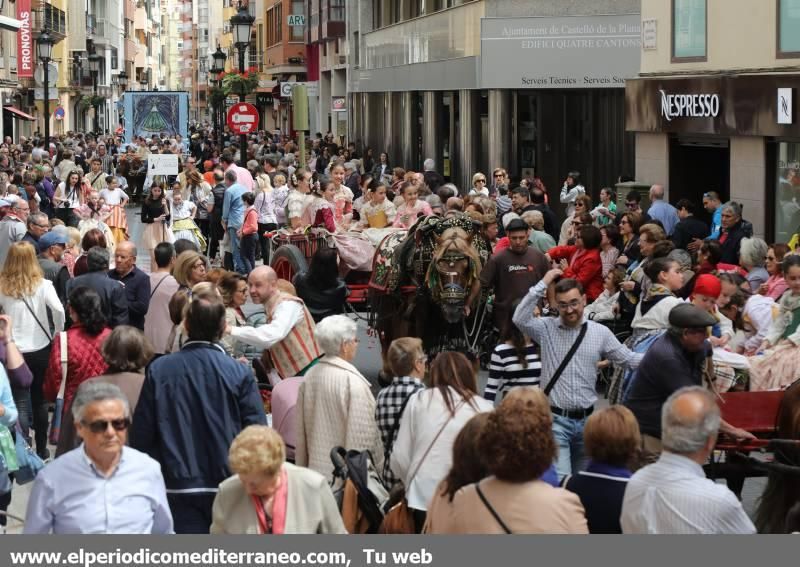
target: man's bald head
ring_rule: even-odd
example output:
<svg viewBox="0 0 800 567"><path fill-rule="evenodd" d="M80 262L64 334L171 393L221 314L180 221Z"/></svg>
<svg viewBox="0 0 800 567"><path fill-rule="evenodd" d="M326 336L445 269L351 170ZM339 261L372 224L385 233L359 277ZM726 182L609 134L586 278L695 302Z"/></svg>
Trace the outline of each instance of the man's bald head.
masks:
<svg viewBox="0 0 800 567"><path fill-rule="evenodd" d="M650 187L650 201L658 200L663 200L665 193L664 185L656 184Z"/></svg>
<svg viewBox="0 0 800 567"><path fill-rule="evenodd" d="M130 241L123 241L118 243L116 247L118 250L122 250L130 254L134 257L138 256L137 255L137 249L134 243Z"/></svg>
<svg viewBox="0 0 800 567"><path fill-rule="evenodd" d="M248 286L252 301L259 303L266 303L274 294L278 292L277 285L278 277L274 269L268 266L259 266L252 270L248 278Z"/></svg>
<svg viewBox="0 0 800 567"><path fill-rule="evenodd" d="M707 449L713 448L721 421L720 410L713 395L706 389L696 386L683 388L673 393L662 406L662 443L665 449L671 452L688 455L697 453Z"/></svg>

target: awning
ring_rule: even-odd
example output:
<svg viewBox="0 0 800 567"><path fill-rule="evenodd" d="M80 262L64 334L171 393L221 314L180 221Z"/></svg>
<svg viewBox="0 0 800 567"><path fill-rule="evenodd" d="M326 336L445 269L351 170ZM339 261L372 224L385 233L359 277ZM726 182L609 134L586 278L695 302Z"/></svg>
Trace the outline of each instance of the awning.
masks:
<svg viewBox="0 0 800 567"><path fill-rule="evenodd" d="M15 115L17 118L30 121L36 121L35 117L28 114L15 107L11 106L4 106L3 109Z"/></svg>

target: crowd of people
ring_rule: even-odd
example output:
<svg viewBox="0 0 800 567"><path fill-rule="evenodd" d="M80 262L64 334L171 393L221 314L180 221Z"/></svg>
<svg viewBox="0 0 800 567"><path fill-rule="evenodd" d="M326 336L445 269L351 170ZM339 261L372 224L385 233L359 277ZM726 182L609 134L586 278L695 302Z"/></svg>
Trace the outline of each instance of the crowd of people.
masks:
<svg viewBox="0 0 800 567"><path fill-rule="evenodd" d="M338 480L332 453L338 447L368 455L376 478L390 496L383 511L415 533L778 533L800 530L800 496L790 472L771 472L754 519L748 517L734 492L706 477L704 470L719 436L748 441L752 434L722 419L716 395L731 390L785 390L777 421L779 437L800 437L800 388L794 371L800 361L800 258L784 243L769 244L754 235L740 205L705 192L701 205L685 199L671 206L661 185L651 186L644 211L641 192L632 189L621 201L609 186L593 193L572 170L558 193L550 193L538 177L513 182L504 168L473 175L471 189L449 184L428 158L418 172L390 166L387 154L335 144L330 136L312 139L310 160L301 160L294 143L255 134L244 149L200 129L187 140L159 135L122 144L114 137L67 133L48 145L38 139L0 146L0 430L22 440L40 460L25 517L26 533L351 533L367 529ZM445 350L429 360L420 338L396 338L384 353L392 376L379 392L358 367L358 324L345 314L347 272L369 266L376 244L388 233L407 231L428 216L471 221L486 256L463 312L469 317L488 296L498 338L490 353L487 385L480 389L476 357ZM337 245L315 251L308 270L286 282L270 266L272 236L324 231ZM170 177L147 174L147 155L160 152L180 154L180 171ZM599 400L598 372L611 375L609 408ZM797 468L800 455L793 447L775 455L777 461ZM136 214L146 227L134 240L127 216ZM13 495L9 483L0 507L7 510ZM6 465L8 478L22 477Z"/></svg>

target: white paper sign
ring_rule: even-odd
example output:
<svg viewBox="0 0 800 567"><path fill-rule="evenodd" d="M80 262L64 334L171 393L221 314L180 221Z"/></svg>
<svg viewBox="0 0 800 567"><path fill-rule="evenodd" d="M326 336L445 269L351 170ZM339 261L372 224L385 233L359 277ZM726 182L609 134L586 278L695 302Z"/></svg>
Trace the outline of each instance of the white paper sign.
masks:
<svg viewBox="0 0 800 567"><path fill-rule="evenodd" d="M789 88L779 88L777 95L777 124L793 124L793 89Z"/></svg>
<svg viewBox="0 0 800 567"><path fill-rule="evenodd" d="M148 156L148 176L159 175L178 175L178 154L152 154Z"/></svg>
<svg viewBox="0 0 800 567"><path fill-rule="evenodd" d="M657 49L657 19L648 19L646 20L642 20L642 46L644 50L653 50Z"/></svg>

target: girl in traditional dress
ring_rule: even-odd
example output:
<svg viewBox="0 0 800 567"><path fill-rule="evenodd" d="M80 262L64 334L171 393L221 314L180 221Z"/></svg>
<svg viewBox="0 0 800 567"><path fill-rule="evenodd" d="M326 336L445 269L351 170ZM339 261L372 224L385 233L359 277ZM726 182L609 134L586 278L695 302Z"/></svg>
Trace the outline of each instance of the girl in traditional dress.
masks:
<svg viewBox="0 0 800 567"><path fill-rule="evenodd" d="M85 204L77 208L72 212L80 219L78 227L81 238L89 231L93 229L97 229L101 231L105 238L107 247L112 254L115 248L115 243L113 234L107 223L108 218L111 216L111 208L104 204L97 191L91 191Z"/></svg>
<svg viewBox="0 0 800 567"><path fill-rule="evenodd" d="M404 200L403 204L398 207L395 220L392 226L399 228L408 229L415 224L419 215L429 216L433 214L430 206L425 200L418 200L418 191L417 187L409 182L404 182L401 186L401 193Z"/></svg>
<svg viewBox="0 0 800 567"><path fill-rule="evenodd" d="M297 174L296 179L295 188L290 191L286 199L286 219L287 227L293 231L302 231L307 224L304 222L307 217L306 210L313 200L312 192L313 174L307 170L302 170Z"/></svg>
<svg viewBox="0 0 800 567"><path fill-rule="evenodd" d="M324 228L331 233L335 233L337 229L334 217L334 201L336 193L336 187L332 181L327 181L321 186L315 188L312 202L306 207L305 214L305 225L313 227L320 227Z"/></svg>
<svg viewBox="0 0 800 567"><path fill-rule="evenodd" d="M360 213L361 220L359 225L363 228L376 228L381 229L392 225L395 221L397 211L393 204L387 198L387 188L384 184L380 184L375 187L367 191Z"/></svg>
<svg viewBox="0 0 800 567"><path fill-rule="evenodd" d="M153 254L154 249L160 242L173 242L174 238L173 233L169 228L170 216L170 206L164 194L163 185L153 185L149 194L142 204L141 215L142 223L146 225L142 235L141 244L142 249L148 252L151 262L151 266L155 266L155 260Z"/></svg>
<svg viewBox="0 0 800 567"><path fill-rule="evenodd" d="M175 239L186 239L192 241L198 246L199 250L205 250L206 244L200 230L193 220L196 213L196 206L192 202L183 200L180 191L175 191L172 197L173 201L172 210L172 229Z"/></svg>
<svg viewBox="0 0 800 567"><path fill-rule="evenodd" d="M350 188L344 185L345 172L343 164L337 163L331 169L331 177L334 187L334 196L333 200L334 212L334 219L337 227L347 230L352 219L352 207L354 196Z"/></svg>
<svg viewBox="0 0 800 567"><path fill-rule="evenodd" d="M783 261L783 271L788 290L781 298L778 303L780 310L778 317L774 320L766 337L758 350L764 354L750 358L750 391L782 389L787 387L797 380L797 369L800 365L800 292L800 255L787 255Z"/></svg>
<svg viewBox="0 0 800 567"><path fill-rule="evenodd" d="M117 244L128 239L128 226L125 208L129 200L128 195L120 188L116 179L114 176L108 176L106 179L107 188L100 191L100 196L111 209L111 214L107 222L114 236L114 240Z"/></svg>

